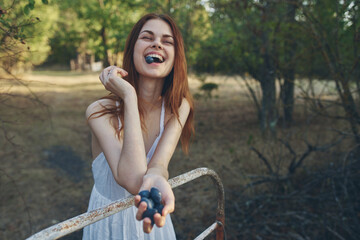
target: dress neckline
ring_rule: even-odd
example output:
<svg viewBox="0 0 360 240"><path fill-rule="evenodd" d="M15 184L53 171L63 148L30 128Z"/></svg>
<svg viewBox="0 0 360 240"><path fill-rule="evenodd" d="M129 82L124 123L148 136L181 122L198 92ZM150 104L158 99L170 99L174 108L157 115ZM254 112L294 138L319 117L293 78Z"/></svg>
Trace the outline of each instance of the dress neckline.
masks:
<svg viewBox="0 0 360 240"><path fill-rule="evenodd" d="M150 149L146 155L147 161L148 162L152 157L154 153L160 139L164 130L165 111L164 101L163 99L162 104L160 120L160 132L156 139L154 141Z"/></svg>
<svg viewBox="0 0 360 240"><path fill-rule="evenodd" d="M160 132L156 139L154 141L151 147L147 153L146 155L147 163L151 159L154 153L158 143L161 137L164 130L165 112L165 108L164 101L163 99L162 106L160 120ZM102 151L94 158L93 162L94 162L99 158L102 156L105 156L103 151ZM116 105L118 106L118 102L115 103L117 103ZM119 121L121 120L119 119L118 119Z"/></svg>

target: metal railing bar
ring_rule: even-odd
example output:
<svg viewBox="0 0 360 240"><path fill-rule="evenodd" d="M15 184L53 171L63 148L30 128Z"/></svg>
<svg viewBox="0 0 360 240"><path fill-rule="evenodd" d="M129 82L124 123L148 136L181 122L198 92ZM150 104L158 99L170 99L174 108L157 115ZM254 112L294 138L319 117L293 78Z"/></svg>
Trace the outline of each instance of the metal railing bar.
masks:
<svg viewBox="0 0 360 240"><path fill-rule="evenodd" d="M27 240L48 240L57 239L64 236L81 229L88 225L103 219L123 210L128 208L134 205L134 196L131 196L115 201L108 205L104 207L87 212L52 226L45 229L41 231L26 239Z"/></svg>
<svg viewBox="0 0 360 240"><path fill-rule="evenodd" d="M118 212L128 208L134 205L134 199L133 195L128 197L115 201L108 205L82 214L47 228L27 238L27 240L48 240L57 239L83 228L88 225L110 216ZM212 231L216 228L216 239L223 239L224 229L225 224L224 203L225 198L224 195L224 189L221 180L214 170L206 168L198 168L175 177L169 180L169 183L173 189L202 176L209 175L217 187L218 205L217 209L216 220L220 222Z"/></svg>
<svg viewBox="0 0 360 240"><path fill-rule="evenodd" d="M215 222L199 235L193 240L202 240L215 230L218 226L218 224L219 223Z"/></svg>
<svg viewBox="0 0 360 240"><path fill-rule="evenodd" d="M217 225L216 232L216 240L220 240L224 239L225 225L225 197L224 188L220 178L215 171L207 168L198 168L185 173L180 175L169 180L170 185L174 188L178 186L182 185L188 182L205 175L210 176L216 186L217 192L218 204L217 209L216 220L221 223Z"/></svg>

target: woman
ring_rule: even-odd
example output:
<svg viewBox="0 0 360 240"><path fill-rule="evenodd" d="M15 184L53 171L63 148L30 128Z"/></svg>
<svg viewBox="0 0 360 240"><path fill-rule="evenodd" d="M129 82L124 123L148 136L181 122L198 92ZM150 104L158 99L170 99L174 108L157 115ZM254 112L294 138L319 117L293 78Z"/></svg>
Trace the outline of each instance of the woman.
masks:
<svg viewBox="0 0 360 240"><path fill-rule="evenodd" d="M193 132L193 103L188 87L186 62L182 37L179 30L172 19L168 15L147 14L136 23L127 39L123 61L123 69L113 66L104 69L100 75L100 79L105 87L111 94L91 104L87 109L86 114L92 133L92 154L95 159L92 165L95 183L90 199L88 210L96 209L118 199L126 197L131 194L135 195L135 204L138 208L132 207L84 228L84 234L83 239L176 239L169 213L174 212L175 202L174 195L168 181L168 164L180 138L183 149L187 154L190 136ZM145 202L140 203L140 196L136 195L139 191L151 189L153 187L159 188L164 206L161 216L158 212L154 216L154 230L150 219L146 218L141 222L143 214L147 207Z"/></svg>

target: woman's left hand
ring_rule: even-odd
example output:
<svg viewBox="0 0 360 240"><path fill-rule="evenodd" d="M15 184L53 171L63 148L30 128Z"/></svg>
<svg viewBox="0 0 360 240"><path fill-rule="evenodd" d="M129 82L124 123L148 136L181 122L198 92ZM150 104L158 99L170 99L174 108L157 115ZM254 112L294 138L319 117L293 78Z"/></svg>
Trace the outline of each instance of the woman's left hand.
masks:
<svg viewBox="0 0 360 240"><path fill-rule="evenodd" d="M175 207L175 198L171 187L166 178L160 175L156 174L146 174L143 179L143 183L139 191L145 190L149 190L153 187L157 188L161 192L162 196L162 202L164 206L162 213L162 215L157 212L154 216L154 220L155 224L159 227L163 227L165 223L166 216L174 211ZM140 204L141 197L137 194L135 197L135 204L138 208L138 211L136 215L136 220L142 220L142 216L145 211L147 207L145 201ZM145 233L150 233L153 227L149 218L145 218L143 222L143 229Z"/></svg>
<svg viewBox="0 0 360 240"><path fill-rule="evenodd" d="M103 70L99 76L100 81L101 81L105 88L107 90L117 95L124 100L129 94L131 94L135 93L134 87L127 81L123 79L129 74L124 69L114 66L109 66Z"/></svg>

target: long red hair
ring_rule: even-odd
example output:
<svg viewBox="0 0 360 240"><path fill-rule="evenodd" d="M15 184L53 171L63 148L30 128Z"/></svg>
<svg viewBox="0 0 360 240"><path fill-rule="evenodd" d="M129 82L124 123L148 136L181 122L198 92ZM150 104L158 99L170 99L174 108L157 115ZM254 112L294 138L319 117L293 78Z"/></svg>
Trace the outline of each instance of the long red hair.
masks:
<svg viewBox="0 0 360 240"><path fill-rule="evenodd" d="M190 139L192 134L194 133L194 126L193 122L194 114L194 106L192 97L189 90L187 72L187 65L185 56L184 45L181 33L174 21L167 15L161 14L149 13L142 17L133 27L127 39L124 52L123 61L123 69L127 71L128 75L124 79L130 83L135 89L138 95L139 93L139 86L138 88L139 75L136 70L133 58L135 44L142 28L147 21L153 19L161 19L169 25L172 31L174 40L175 56L174 65L172 70L169 75L165 78L164 84L161 95L165 102L165 106L167 109L171 109L171 113L175 115L179 121L179 108L184 97L189 102L190 106L190 112L186 122L183 128L182 133L180 138L183 151L188 153ZM97 113L99 117L106 114L111 114L116 118L119 116L123 127L124 123L124 107L122 99L113 94L111 94L102 98L111 99L120 103L118 107L114 106L107 106L101 111ZM142 128L145 129L144 116L144 111L142 105L141 99L138 99L138 106ZM123 128L117 129L117 133L119 136L122 129Z"/></svg>

